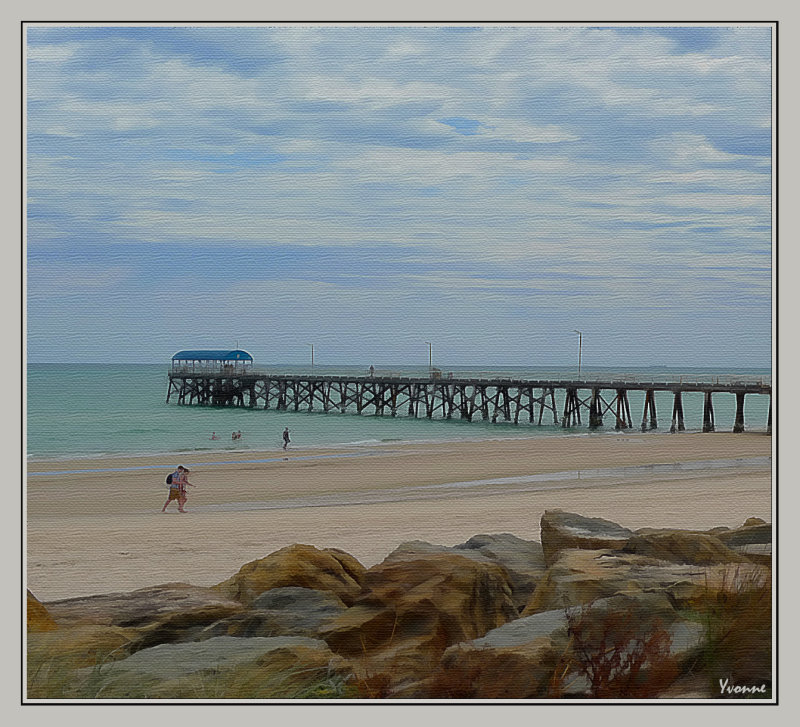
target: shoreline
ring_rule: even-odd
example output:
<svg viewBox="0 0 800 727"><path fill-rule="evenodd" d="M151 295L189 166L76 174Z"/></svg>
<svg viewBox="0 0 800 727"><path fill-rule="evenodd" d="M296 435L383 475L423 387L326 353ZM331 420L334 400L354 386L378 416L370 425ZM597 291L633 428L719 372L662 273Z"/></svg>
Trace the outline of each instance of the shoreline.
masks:
<svg viewBox="0 0 800 727"><path fill-rule="evenodd" d="M294 453L347 450L352 449L403 447L418 445L458 444L559 439L569 438L636 437L685 436L701 434L703 430L689 428L678 434L672 434L665 430L647 431L643 432L635 427L628 430L613 430L609 429L593 431L583 430L554 431L547 433L523 434L448 438L444 439L416 439L366 440L350 442L308 445L292 448L286 451ZM248 455L252 456L278 454L284 451L281 447L237 449L213 448L203 448L166 450L145 452L99 452L83 454L37 455L26 454L26 469L40 465L44 466L61 463L151 459L164 457L187 458L208 455L215 457L224 456ZM756 436L771 437L771 431L756 428L745 431L744 436ZM711 436L727 435L733 433L727 430L705 433Z"/></svg>
<svg viewBox="0 0 800 727"><path fill-rule="evenodd" d="M772 520L771 438L759 433L643 434L631 432L610 437L577 435L436 443L393 443L391 447L302 448L254 462L253 452L198 454L199 465L180 457L191 472L187 515L160 511L166 496L165 476L180 462L175 454L107 459L117 469L97 468L97 460L69 459L70 472L63 472L65 462L38 463L30 468L27 491L27 584L42 601L106 592L127 591L170 581L209 586L222 581L248 562L295 543L344 549L368 567L379 562L403 541L419 539L452 546L480 533L510 532L524 539L539 540L539 518L545 509L561 509L609 519L628 527L674 527L692 529L739 525L749 516Z"/></svg>

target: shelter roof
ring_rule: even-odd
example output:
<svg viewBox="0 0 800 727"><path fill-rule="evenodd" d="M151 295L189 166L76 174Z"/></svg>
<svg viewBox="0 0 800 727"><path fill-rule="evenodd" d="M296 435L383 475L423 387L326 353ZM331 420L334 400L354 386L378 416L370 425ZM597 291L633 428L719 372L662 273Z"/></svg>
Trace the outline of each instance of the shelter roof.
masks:
<svg viewBox="0 0 800 727"><path fill-rule="evenodd" d="M185 360L202 361L253 361L253 357L247 351L238 350L187 350L179 351L171 357L173 361Z"/></svg>

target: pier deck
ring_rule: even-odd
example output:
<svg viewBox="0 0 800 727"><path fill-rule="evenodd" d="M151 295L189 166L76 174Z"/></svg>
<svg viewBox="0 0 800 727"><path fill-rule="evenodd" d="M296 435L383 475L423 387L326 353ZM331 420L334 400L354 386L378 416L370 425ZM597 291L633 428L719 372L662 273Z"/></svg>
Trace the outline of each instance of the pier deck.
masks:
<svg viewBox="0 0 800 727"><path fill-rule="evenodd" d="M771 384L761 379L737 380L733 377L721 377L708 381L654 381L561 379L557 380L447 376L416 377L387 375L353 376L257 372L250 370L241 372L170 370L167 400L183 405L230 406L297 411L313 411L453 419L503 422L559 425L566 428L583 424L583 414L590 430L604 426L604 416L611 415L615 429L633 428L628 392L641 391L645 394L641 431L657 428L655 392L672 392L673 402L670 432L685 430L682 395L691 392L704 394L702 432L715 431L713 394L726 393L736 395L736 411L733 432L744 432L744 403L746 395L768 395L770 400L767 428L771 428Z"/></svg>

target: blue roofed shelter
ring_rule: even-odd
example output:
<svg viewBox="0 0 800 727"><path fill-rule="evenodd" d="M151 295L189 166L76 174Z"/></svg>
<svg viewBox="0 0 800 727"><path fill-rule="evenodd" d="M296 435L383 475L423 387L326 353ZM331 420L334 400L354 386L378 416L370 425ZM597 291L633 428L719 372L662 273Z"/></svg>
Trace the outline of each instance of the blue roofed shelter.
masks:
<svg viewBox="0 0 800 727"><path fill-rule="evenodd" d="M243 373L252 368L253 362L253 356L244 350L185 350L175 353L172 357L172 372L199 372L239 373Z"/></svg>

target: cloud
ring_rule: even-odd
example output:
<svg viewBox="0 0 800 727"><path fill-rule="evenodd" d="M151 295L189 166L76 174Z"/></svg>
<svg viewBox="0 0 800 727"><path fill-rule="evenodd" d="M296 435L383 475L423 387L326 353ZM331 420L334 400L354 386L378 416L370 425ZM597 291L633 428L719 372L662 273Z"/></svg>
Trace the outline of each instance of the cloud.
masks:
<svg viewBox="0 0 800 727"><path fill-rule="evenodd" d="M377 326L382 315L394 327L434 309L433 319L467 335L478 336L468 317L494 330L520 331L518 316L586 314L635 320L631 307L667 306L674 296L728 321L727 302L746 307L741 286L757 291L757 311L771 282L763 261L771 249L771 35L765 27L598 28L530 26L447 29L434 27L272 27L222 28L72 27L27 29L27 193L30 290L44 316L48 297L87 291L111 312L119 289L148 309L161 336L170 316L154 308L165 254L180 259L183 270L197 267L176 251L183 249L214 259L213 270L198 277L213 303L230 315L250 297L265 316L275 298L303 312L293 326L313 325L315 304L328 324L345 315L349 331L365 330L352 311ZM92 248L92 268L58 255ZM224 330L223 316L197 296L195 303ZM115 257L122 250L136 250L139 262L132 268ZM735 261L735 270L707 271L714 260ZM280 270L283 287L270 277L261 267Z"/></svg>

